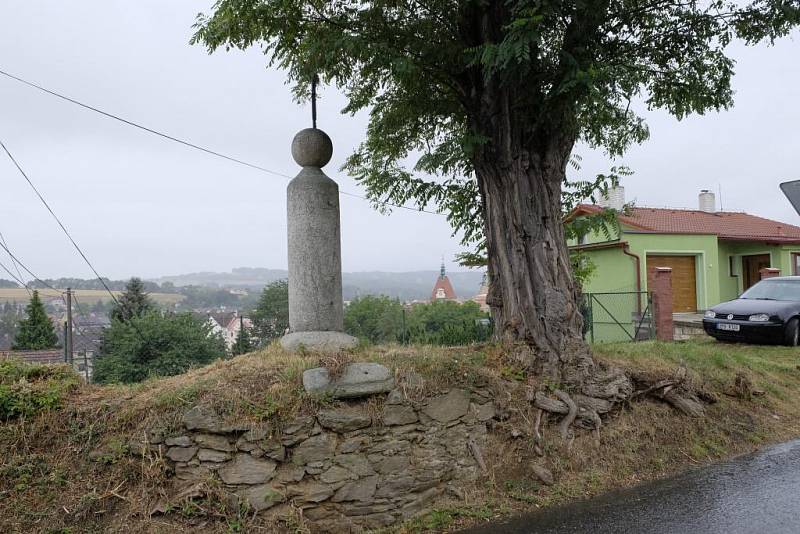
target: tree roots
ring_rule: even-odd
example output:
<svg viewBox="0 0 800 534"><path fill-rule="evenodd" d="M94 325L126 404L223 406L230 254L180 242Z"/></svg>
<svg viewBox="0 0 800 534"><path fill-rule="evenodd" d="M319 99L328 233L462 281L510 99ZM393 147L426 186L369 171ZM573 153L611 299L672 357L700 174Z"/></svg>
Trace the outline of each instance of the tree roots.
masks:
<svg viewBox="0 0 800 534"><path fill-rule="evenodd" d="M634 374L628 375L617 369L598 369L580 388L580 392L567 393L564 389L552 389L551 396L542 389L530 389L527 396L529 401L537 408L536 417L532 433L536 442L536 447L541 451L542 439L540 428L542 415L546 413L562 417L558 426L562 440L569 445L574 436L570 429L574 426L593 431L598 439L602 423L601 415L606 414L625 403L650 398L665 402L684 415L691 417L702 417L705 413L704 403L710 404L718 400L713 393L693 387L686 368L680 367L668 378L649 376L645 374Z"/></svg>

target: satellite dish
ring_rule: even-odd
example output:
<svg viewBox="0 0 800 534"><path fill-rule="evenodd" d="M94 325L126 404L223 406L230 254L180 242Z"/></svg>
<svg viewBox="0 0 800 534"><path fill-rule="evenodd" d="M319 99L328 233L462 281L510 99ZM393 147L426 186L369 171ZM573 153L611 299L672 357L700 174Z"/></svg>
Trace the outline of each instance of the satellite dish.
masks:
<svg viewBox="0 0 800 534"><path fill-rule="evenodd" d="M800 180L796 180L792 181L786 182L780 184L781 189L792 205L796 211L800 214Z"/></svg>

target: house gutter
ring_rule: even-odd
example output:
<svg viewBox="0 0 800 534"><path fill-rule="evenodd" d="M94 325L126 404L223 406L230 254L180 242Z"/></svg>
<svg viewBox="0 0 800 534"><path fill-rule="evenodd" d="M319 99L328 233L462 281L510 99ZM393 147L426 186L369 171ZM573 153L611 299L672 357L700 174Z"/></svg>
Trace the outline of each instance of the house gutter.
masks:
<svg viewBox="0 0 800 534"><path fill-rule="evenodd" d="M640 294L642 290L641 277L641 260L640 256L630 251L629 244L625 242L622 248L624 254L633 258L635 262L635 285L637 293ZM637 295L637 313L641 313L641 300Z"/></svg>

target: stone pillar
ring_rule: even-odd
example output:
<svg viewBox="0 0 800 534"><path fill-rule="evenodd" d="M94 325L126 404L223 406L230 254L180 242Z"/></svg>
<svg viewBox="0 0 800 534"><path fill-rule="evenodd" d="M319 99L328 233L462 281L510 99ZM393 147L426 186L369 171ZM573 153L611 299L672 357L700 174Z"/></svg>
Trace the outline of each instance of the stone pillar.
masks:
<svg viewBox="0 0 800 534"><path fill-rule="evenodd" d="M355 347L358 339L343 333L343 313L341 259L339 194L338 185L320 169L331 160L333 148L330 138L320 129L310 128L299 131L292 143L292 157L303 169L287 186L288 245L289 333L280 340L286 350L304 349L330 352Z"/></svg>
<svg viewBox="0 0 800 534"><path fill-rule="evenodd" d="M672 269L669 267L656 267L652 280L652 287L649 288L653 296L653 319L656 329L656 336L658 340L667 341L673 341L674 337L673 312Z"/></svg>
<svg viewBox="0 0 800 534"><path fill-rule="evenodd" d="M779 276L781 272L780 269L768 267L769 268L763 268L759 270L761 280Z"/></svg>

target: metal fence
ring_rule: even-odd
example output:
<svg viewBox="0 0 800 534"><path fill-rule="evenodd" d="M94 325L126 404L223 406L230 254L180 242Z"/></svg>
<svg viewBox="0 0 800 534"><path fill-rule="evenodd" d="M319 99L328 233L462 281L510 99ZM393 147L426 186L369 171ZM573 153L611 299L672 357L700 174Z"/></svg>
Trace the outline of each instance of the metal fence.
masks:
<svg viewBox="0 0 800 534"><path fill-rule="evenodd" d="M583 295L582 312L584 319L584 334L587 339L592 342L637 341L655 338L655 326L652 319L652 300L650 292L608 292L604 293L587 293Z"/></svg>

